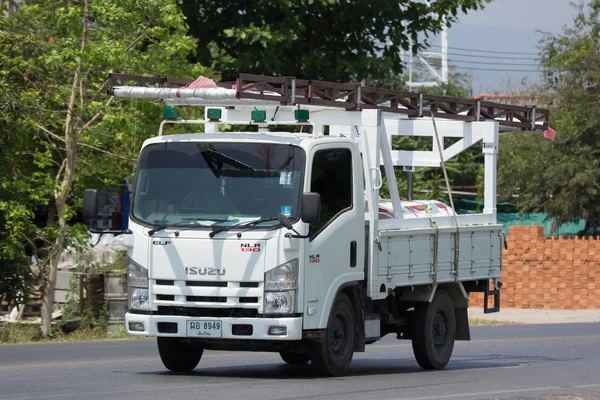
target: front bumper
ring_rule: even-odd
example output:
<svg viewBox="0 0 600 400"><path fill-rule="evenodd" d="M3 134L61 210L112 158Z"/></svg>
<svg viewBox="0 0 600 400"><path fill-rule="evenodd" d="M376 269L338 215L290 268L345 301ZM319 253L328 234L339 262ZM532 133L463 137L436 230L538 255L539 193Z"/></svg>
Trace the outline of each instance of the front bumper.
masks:
<svg viewBox="0 0 600 400"><path fill-rule="evenodd" d="M143 336L186 337L186 325L188 320L201 321L220 321L222 325L222 335L220 339L251 340L283 340L290 341L302 339L302 317L268 318L222 318L154 315L150 315L130 313L126 313L125 319L126 328L128 335ZM158 323L173 323L177 324L177 333L162 333L158 331ZM234 334L233 329L234 325L252 325L252 334L238 335ZM287 328L287 334L281 335L269 335L269 329L274 326ZM136 325L139 330L140 322L143 326L143 330L131 331L131 324Z"/></svg>

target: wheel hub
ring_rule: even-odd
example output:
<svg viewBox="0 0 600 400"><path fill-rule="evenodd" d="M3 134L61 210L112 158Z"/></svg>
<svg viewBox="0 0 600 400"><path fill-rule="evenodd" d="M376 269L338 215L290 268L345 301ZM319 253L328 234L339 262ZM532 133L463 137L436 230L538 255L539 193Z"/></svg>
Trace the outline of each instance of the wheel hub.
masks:
<svg viewBox="0 0 600 400"><path fill-rule="evenodd" d="M446 318L443 314L438 312L435 317L433 323L433 341L436 347L442 347L446 345L447 339L447 323Z"/></svg>
<svg viewBox="0 0 600 400"><path fill-rule="evenodd" d="M344 348L346 344L346 327L344 322L338 315L334 321L332 326L331 339L331 347L335 354L339 353L344 352Z"/></svg>

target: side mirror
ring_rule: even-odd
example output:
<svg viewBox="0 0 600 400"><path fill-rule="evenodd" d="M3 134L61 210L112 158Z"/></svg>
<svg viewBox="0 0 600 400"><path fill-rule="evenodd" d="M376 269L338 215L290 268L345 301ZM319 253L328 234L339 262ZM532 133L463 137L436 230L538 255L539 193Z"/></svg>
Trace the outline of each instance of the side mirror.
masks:
<svg viewBox="0 0 600 400"><path fill-rule="evenodd" d="M95 189L85 189L83 196L83 208L82 213L85 220L93 219L98 217L98 191Z"/></svg>
<svg viewBox="0 0 600 400"><path fill-rule="evenodd" d="M97 219L99 216L98 208L99 202L99 192L95 189L85 189L83 196L83 207L82 212L84 219L88 221L88 228L89 232L93 233L106 234L130 234L133 232L128 229L124 230L98 229L95 225L93 220Z"/></svg>
<svg viewBox="0 0 600 400"><path fill-rule="evenodd" d="M321 205L320 194L312 192L308 192L303 194L301 200L301 217L302 221L309 224L313 224L318 222L320 218Z"/></svg>

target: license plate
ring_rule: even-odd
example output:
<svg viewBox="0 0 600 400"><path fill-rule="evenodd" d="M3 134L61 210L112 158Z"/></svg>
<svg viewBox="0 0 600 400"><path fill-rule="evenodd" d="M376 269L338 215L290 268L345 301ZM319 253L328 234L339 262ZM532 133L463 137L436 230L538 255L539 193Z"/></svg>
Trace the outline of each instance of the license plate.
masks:
<svg viewBox="0 0 600 400"><path fill-rule="evenodd" d="M221 321L209 320L187 320L187 328L186 335L189 337L204 337L217 338L222 337L222 325Z"/></svg>

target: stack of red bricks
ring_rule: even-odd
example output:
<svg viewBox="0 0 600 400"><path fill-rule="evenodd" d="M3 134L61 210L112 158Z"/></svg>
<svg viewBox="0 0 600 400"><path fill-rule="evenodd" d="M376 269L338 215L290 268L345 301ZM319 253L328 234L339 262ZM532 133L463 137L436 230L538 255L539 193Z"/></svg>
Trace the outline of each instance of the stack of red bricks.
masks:
<svg viewBox="0 0 600 400"><path fill-rule="evenodd" d="M509 227L509 234L507 238L508 250L504 250L502 276L501 307L513 308L579 309L600 309L600 239L592 238L545 238L543 226L520 226ZM482 307L482 293L472 293L470 303L471 307Z"/></svg>

